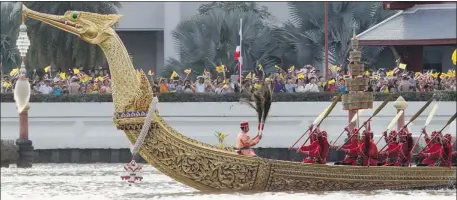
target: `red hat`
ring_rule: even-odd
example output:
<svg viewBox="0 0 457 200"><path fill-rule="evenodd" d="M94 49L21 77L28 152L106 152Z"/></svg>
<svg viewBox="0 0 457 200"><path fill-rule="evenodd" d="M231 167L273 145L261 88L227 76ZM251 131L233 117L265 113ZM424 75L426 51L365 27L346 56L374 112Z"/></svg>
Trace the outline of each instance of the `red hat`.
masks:
<svg viewBox="0 0 457 200"><path fill-rule="evenodd" d="M327 137L327 132L326 131L322 131L321 133L322 137Z"/></svg>
<svg viewBox="0 0 457 200"><path fill-rule="evenodd" d="M242 121L240 124L241 127L249 126L249 123L246 121Z"/></svg>

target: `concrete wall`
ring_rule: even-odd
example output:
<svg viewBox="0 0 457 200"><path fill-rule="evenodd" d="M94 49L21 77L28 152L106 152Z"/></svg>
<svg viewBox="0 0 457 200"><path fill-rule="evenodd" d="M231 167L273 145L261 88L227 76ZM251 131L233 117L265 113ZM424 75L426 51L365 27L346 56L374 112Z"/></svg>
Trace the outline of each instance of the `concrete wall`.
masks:
<svg viewBox="0 0 457 200"><path fill-rule="evenodd" d="M105 149L109 148L116 149L129 148L130 144L122 131L116 130L112 121L113 105L109 103L31 103L31 108L29 112L29 135L34 144L35 149L83 148L92 149ZM256 126L256 116L253 110L242 104L225 102L219 103L204 102L200 103L159 103L159 109L160 113L170 125L186 136L211 144L216 144L217 140L214 135L214 131L222 131L229 134L226 141L227 145L234 145L236 135L239 131L239 122L245 120L250 122L254 130ZM279 102L274 103L265 127L264 137L258 147L289 147L327 106L330 102ZM16 112L14 103L1 103L1 137L7 139L16 139L18 135L18 116ZM342 105L338 104L330 115L321 126L325 130L329 133L329 141L333 141L347 124L347 112L342 110ZM456 111L456 102L439 102L439 108L433 121L428 127L429 132L441 128ZM396 112L391 102L373 119L372 128L378 137L385 129ZM418 135L428 115L430 107L411 126L413 134ZM426 102L410 102L406 112L406 121L410 118ZM362 113L361 121L366 120L373 110ZM377 107L381 102L375 102L373 106ZM255 131L250 131L253 136ZM342 143L343 139L338 142Z"/></svg>

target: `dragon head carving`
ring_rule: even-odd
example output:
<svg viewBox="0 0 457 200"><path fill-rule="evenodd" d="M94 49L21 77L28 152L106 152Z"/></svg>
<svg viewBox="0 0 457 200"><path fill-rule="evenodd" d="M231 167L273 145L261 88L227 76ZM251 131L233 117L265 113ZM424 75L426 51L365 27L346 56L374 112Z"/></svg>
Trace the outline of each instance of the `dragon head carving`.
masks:
<svg viewBox="0 0 457 200"><path fill-rule="evenodd" d="M65 31L76 35L83 40L92 44L100 44L111 36L116 33L112 27L122 16L121 15L111 14L105 15L93 13L78 11L68 11L63 15L55 15L40 13L32 10L23 5L22 10L24 15L30 18L38 20L55 27Z"/></svg>

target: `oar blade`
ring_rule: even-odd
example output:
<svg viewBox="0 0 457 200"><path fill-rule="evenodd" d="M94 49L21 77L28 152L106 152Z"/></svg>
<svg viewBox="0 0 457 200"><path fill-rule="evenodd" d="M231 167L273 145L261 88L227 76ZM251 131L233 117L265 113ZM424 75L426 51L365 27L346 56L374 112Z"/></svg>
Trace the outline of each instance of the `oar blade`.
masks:
<svg viewBox="0 0 457 200"><path fill-rule="evenodd" d="M434 116L438 107L438 105L439 104L435 103L429 114L429 116L427 118L424 126L428 126L429 122L430 123Z"/></svg>
<svg viewBox="0 0 457 200"><path fill-rule="evenodd" d="M404 111L402 110L400 110L397 114L392 120L389 125L388 124L387 130L391 130L393 126L397 123L398 119L400 118Z"/></svg>

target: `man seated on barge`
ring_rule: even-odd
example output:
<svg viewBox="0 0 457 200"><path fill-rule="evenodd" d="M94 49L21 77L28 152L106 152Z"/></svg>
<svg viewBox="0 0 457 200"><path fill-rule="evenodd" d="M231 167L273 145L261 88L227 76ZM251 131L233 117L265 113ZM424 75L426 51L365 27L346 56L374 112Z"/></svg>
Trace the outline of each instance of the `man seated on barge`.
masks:
<svg viewBox="0 0 457 200"><path fill-rule="evenodd" d="M246 121L240 122L240 126L241 130L237 137L236 147L237 151L240 155L243 155L253 157L257 157L255 151L250 147L254 146L260 142L261 137L262 136L258 135L251 139L248 134L249 130L249 123Z"/></svg>

